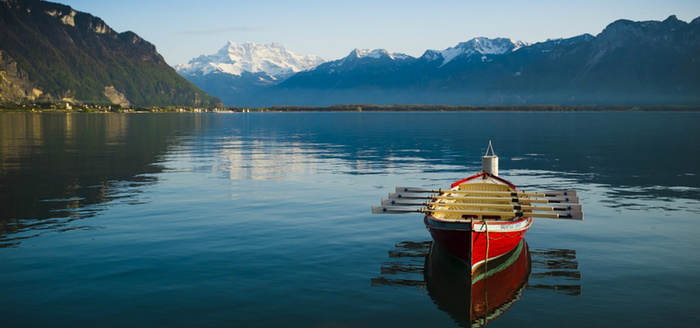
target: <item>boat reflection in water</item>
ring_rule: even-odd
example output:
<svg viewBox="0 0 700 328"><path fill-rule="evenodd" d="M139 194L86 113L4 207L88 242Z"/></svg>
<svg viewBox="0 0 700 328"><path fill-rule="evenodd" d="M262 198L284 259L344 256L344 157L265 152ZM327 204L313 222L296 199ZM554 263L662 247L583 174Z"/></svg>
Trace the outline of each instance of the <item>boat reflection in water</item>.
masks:
<svg viewBox="0 0 700 328"><path fill-rule="evenodd" d="M489 262L484 270L477 272L470 279L470 269L467 264L451 255L437 244L430 242L404 242L397 244L395 250L389 251L389 255L394 261L382 264L382 276L372 279L372 286L415 286L425 289L438 308L448 314L460 325L470 327L482 327L504 314L514 304L522 298L526 289L542 289L553 290L563 295L580 295L581 287L577 284L560 284L562 279L580 281L580 276L574 250L529 250L527 244L524 240L498 262Z"/></svg>
<svg viewBox="0 0 700 328"><path fill-rule="evenodd" d="M424 274L428 293L440 309L448 313L459 323L479 327L500 316L514 303L520 299L523 291L527 284L531 268L527 245L523 240L512 250L497 263L488 263L487 267L470 280L469 267L463 262L458 260L450 255L435 243L426 258Z"/></svg>

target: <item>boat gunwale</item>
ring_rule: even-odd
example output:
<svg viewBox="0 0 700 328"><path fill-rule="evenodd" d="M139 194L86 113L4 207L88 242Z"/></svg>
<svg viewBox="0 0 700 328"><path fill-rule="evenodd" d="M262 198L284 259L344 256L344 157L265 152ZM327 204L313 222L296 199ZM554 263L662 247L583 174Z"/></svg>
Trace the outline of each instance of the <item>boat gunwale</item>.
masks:
<svg viewBox="0 0 700 328"><path fill-rule="evenodd" d="M487 228L490 233L502 233L517 232L529 229L533 221L531 217L522 217L511 220L486 220L464 219L438 219L429 214L425 214L425 223L432 229L445 230L462 231L487 232ZM492 226L500 226L517 225L522 223L527 222L524 227L518 227L514 229L506 229L492 230L487 227ZM482 226L485 222L486 228L477 228L478 224ZM443 226L439 223L450 224L450 226Z"/></svg>

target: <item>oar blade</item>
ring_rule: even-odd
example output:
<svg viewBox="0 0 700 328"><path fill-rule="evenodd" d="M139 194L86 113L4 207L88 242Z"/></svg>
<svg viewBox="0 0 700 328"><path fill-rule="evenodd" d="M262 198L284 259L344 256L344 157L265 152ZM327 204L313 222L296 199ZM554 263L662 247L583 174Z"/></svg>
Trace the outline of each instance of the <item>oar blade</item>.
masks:
<svg viewBox="0 0 700 328"><path fill-rule="evenodd" d="M428 195L417 194L405 193L389 193L388 198L391 199L432 199L432 197Z"/></svg>
<svg viewBox="0 0 700 328"><path fill-rule="evenodd" d="M382 199L381 201L381 205L384 206L424 206L428 203L427 202L423 202L419 200L401 199Z"/></svg>
<svg viewBox="0 0 700 328"><path fill-rule="evenodd" d="M576 196L556 196L554 197L547 197L543 198L546 199L549 203L570 204L578 204L580 199ZM527 202L527 199L521 199L522 202Z"/></svg>
<svg viewBox="0 0 700 328"><path fill-rule="evenodd" d="M567 197L565 196L573 197L577 197L577 192L574 190L548 190L550 191L546 191L538 192L546 195L546 197L551 197L562 196Z"/></svg>
<svg viewBox="0 0 700 328"><path fill-rule="evenodd" d="M568 213L564 215L560 214L559 219L579 220L581 220L582 221L584 217L583 211L574 211L572 212L568 212Z"/></svg>
<svg viewBox="0 0 700 328"><path fill-rule="evenodd" d="M435 190L422 188L410 187L396 187L396 192L399 193L412 193L431 192L435 192Z"/></svg>
<svg viewBox="0 0 700 328"><path fill-rule="evenodd" d="M578 212L582 211L582 205L578 204L563 204L559 205L551 205L553 211L574 212Z"/></svg>
<svg viewBox="0 0 700 328"><path fill-rule="evenodd" d="M375 214L400 214L421 212L420 209L402 207L392 206L372 206L372 213Z"/></svg>

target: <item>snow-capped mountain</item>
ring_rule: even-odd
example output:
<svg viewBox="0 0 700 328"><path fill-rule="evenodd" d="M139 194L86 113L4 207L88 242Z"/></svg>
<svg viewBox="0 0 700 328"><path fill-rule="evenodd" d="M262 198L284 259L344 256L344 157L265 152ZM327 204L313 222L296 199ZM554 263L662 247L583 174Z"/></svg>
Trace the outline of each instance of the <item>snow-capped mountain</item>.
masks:
<svg viewBox="0 0 700 328"><path fill-rule="evenodd" d="M489 57L508 54L521 48L529 46L529 44L521 41L515 41L509 38L498 38L492 39L484 37L478 37L443 50L427 50L422 57L428 61L439 61L439 65L444 65L458 58L465 58L476 55L482 61L487 61ZM332 66L340 66L349 61L354 61L358 59L366 59L371 60L388 59L397 62L397 63L416 60L416 58L402 53L391 53L384 49L354 49L347 57L333 62Z"/></svg>
<svg viewBox="0 0 700 328"><path fill-rule="evenodd" d="M314 55L299 55L288 50L279 43L261 44L250 42L240 44L230 41L224 47L215 54L197 57L189 62L176 67L176 71L184 76L190 76L197 75L202 76L214 73L223 73L237 76L241 76L244 72L253 73L265 73L275 80L281 80L297 72L314 68L325 61Z"/></svg>
<svg viewBox="0 0 700 328"><path fill-rule="evenodd" d="M288 50L279 43L265 44L258 44L250 42L239 44L230 41L223 48L213 55L203 55L193 59L189 62L175 67L176 71L188 80L212 95L219 95L225 104L234 104L243 106L252 104L254 94L263 88L278 84L296 73L314 68L320 64L325 63L323 59L313 55L299 55Z"/></svg>
<svg viewBox="0 0 700 328"><path fill-rule="evenodd" d="M460 43L456 47L451 47L441 51L433 50L428 50L422 57L430 61L441 61L439 65L445 65L457 58L462 57L467 57L477 55L481 61L487 61L489 56L507 54L515 51L523 47L530 46L526 43L521 41L515 41L509 38L499 38L491 39L483 37L479 37Z"/></svg>
<svg viewBox="0 0 700 328"><path fill-rule="evenodd" d="M414 57L401 53L391 53L385 49L354 49L349 55L341 59L325 63L312 70L330 73L335 73L351 71L358 68L365 67L375 67L382 66L387 68L396 67L416 59Z"/></svg>
<svg viewBox="0 0 700 328"><path fill-rule="evenodd" d="M336 89L360 87L374 87L378 85L400 87L417 78L422 79L431 79L435 76L449 74L450 68L444 66L449 63L459 63L464 64L488 62L500 56L511 53L528 45L523 42L504 38L492 39L483 37L470 40L444 50L427 50L420 59L401 53L392 53L384 49L355 49L347 56L341 59L327 62L313 69L295 75L284 82L284 87L317 88L326 88L330 86ZM330 81L325 75L332 75L334 80ZM371 79L366 77L371 70Z"/></svg>
<svg viewBox="0 0 700 328"><path fill-rule="evenodd" d="M383 57L386 57L393 60L402 60L407 59L412 57L402 53L391 53L384 49L373 49L375 50L367 49L357 49L357 48L352 51L348 57L353 58L351 57L360 58L366 58L379 59Z"/></svg>

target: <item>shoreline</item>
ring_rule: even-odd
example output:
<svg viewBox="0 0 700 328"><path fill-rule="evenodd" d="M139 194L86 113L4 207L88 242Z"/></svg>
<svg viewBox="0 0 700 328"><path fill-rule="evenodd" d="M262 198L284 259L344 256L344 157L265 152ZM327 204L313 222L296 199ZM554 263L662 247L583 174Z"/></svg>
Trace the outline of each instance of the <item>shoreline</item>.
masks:
<svg viewBox="0 0 700 328"><path fill-rule="evenodd" d="M106 107L90 105L77 105L67 106L63 104L0 104L0 113L153 113L157 112L166 113L233 112L552 112L615 111L667 111L671 112L692 111L700 111L700 106L630 106L612 105L608 106L586 105L525 105L491 106L445 105L389 105L355 104L324 106L282 106L260 107L253 108L249 107L216 107L208 108L186 107L144 107L136 108Z"/></svg>

